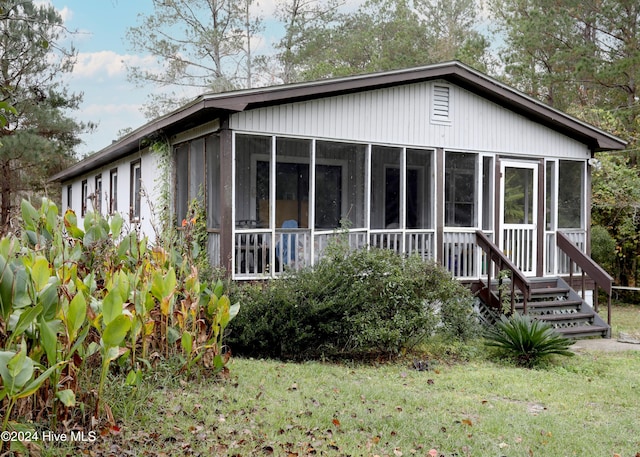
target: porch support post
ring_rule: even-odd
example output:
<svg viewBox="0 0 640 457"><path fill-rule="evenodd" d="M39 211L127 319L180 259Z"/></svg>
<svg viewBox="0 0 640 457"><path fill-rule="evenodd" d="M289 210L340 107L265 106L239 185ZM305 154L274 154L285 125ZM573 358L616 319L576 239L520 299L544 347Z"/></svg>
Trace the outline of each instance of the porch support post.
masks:
<svg viewBox="0 0 640 457"><path fill-rule="evenodd" d="M544 264L546 246L545 245L545 210L546 205L545 190L545 166L544 159L540 159L538 166L538 206L536 234L537 239L536 266L536 276L540 277L544 276L545 265Z"/></svg>
<svg viewBox="0 0 640 457"><path fill-rule="evenodd" d="M435 194L438 198L435 198L436 216L436 237L435 254L437 262L441 265L444 265L444 204L445 194L444 179L445 175L444 166L444 148L436 148L435 152L436 156L436 168L437 172L435 174Z"/></svg>
<svg viewBox="0 0 640 457"><path fill-rule="evenodd" d="M220 140L220 187L219 191L220 199L221 216L220 237L220 265L226 269L226 273L230 278L232 274L232 261L233 239L232 232L234 224L232 206L234 202L232 198L233 174L232 133L229 127L229 116L221 117Z"/></svg>
<svg viewBox="0 0 640 457"><path fill-rule="evenodd" d="M500 221L501 213L500 209L501 207L501 181L503 177L501 173L501 156L496 155L494 162L494 177L495 175L493 193L494 191L494 237L493 242L496 246L500 246L500 242L502 237L501 228L501 219ZM495 267L495 274L498 278L500 271L500 267L496 262ZM488 268L490 268L492 262L489 262Z"/></svg>

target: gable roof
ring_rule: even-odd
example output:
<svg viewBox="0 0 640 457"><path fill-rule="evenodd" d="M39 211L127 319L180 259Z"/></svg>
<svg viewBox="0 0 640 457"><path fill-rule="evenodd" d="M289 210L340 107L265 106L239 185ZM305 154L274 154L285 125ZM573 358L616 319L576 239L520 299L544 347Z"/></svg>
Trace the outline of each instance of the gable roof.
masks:
<svg viewBox="0 0 640 457"><path fill-rule="evenodd" d="M620 150L626 148L626 142L615 136L579 120L545 104L457 61L434 65L317 81L235 91L223 93L209 93L201 95L191 102L139 128L96 153L82 160L52 177L50 181L62 181L70 179L112 162L143 148L147 141L159 136L170 136L221 116L263 107L304 101L439 79L445 80L572 138L588 146L593 152L607 150Z"/></svg>

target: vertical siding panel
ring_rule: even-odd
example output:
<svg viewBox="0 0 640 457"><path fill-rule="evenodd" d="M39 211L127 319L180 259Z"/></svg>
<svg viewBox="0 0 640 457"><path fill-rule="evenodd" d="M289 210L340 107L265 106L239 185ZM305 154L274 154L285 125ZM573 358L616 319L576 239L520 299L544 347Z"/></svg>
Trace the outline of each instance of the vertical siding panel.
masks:
<svg viewBox="0 0 640 457"><path fill-rule="evenodd" d="M418 146L503 152L532 155L544 154L555 157L576 158L588 158L588 151L584 145L459 87L451 85L452 120L450 125L432 123L430 114L432 83L427 82L302 102L286 104L234 114L232 118L232 128L258 132L309 136L368 142L382 142Z"/></svg>

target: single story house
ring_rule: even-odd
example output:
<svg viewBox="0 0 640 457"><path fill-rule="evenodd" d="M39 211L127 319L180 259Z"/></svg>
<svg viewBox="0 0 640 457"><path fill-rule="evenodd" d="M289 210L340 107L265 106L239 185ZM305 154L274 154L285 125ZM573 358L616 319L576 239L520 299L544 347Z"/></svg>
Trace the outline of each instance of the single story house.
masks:
<svg viewBox="0 0 640 457"><path fill-rule="evenodd" d="M589 254L590 182L595 152L624 149L625 141L557 110L457 61L427 66L296 84L202 95L190 103L143 126L51 178L62 185L63 210L74 209L80 219L89 208L106 213L121 212L151 237L152 206L159 192L156 178L160 160L148 145L155 138L165 138L171 146L172 212L177 225L184 219L190 200L201 197L206 209L210 261L225 268L234 279L260 279L277 276L287 269L311 265L320 258L329 240L343 227L353 248L377 246L438 261L463 281L477 281L487 270L487 252L477 240L479 231L527 278L567 275L569 263L556 242L560 231L583 253Z"/></svg>

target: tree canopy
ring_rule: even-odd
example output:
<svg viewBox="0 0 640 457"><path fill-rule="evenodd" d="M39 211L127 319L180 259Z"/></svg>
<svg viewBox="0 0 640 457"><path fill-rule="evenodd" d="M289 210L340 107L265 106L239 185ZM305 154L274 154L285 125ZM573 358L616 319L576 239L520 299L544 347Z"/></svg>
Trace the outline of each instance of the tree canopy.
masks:
<svg viewBox="0 0 640 457"><path fill-rule="evenodd" d="M57 45L66 33L61 17L52 6L40 5L28 0L8 0L3 2L0 11L0 100L2 111L2 121L0 125L0 201L0 233L7 230L14 207L20 195L46 191L48 176L70 164L74 158L73 147L79 143L79 133L88 126L75 121L67 115L68 110L76 109L81 99L79 95L71 94L61 81L60 75L72 71L75 55L74 49L63 49Z"/></svg>
<svg viewBox="0 0 640 457"><path fill-rule="evenodd" d="M251 6L255 0L152 0L153 11L150 15L138 15L139 24L128 29L126 36L132 48L136 51L151 55L156 59L157 67L152 69L133 66L128 68L130 81L142 86L150 84L167 91L154 93L147 107L146 117L153 118L182 104L185 100L185 88L198 91L187 96L189 98L203 91L219 92L252 86L253 60L252 41L261 29L261 19L251 14Z"/></svg>

